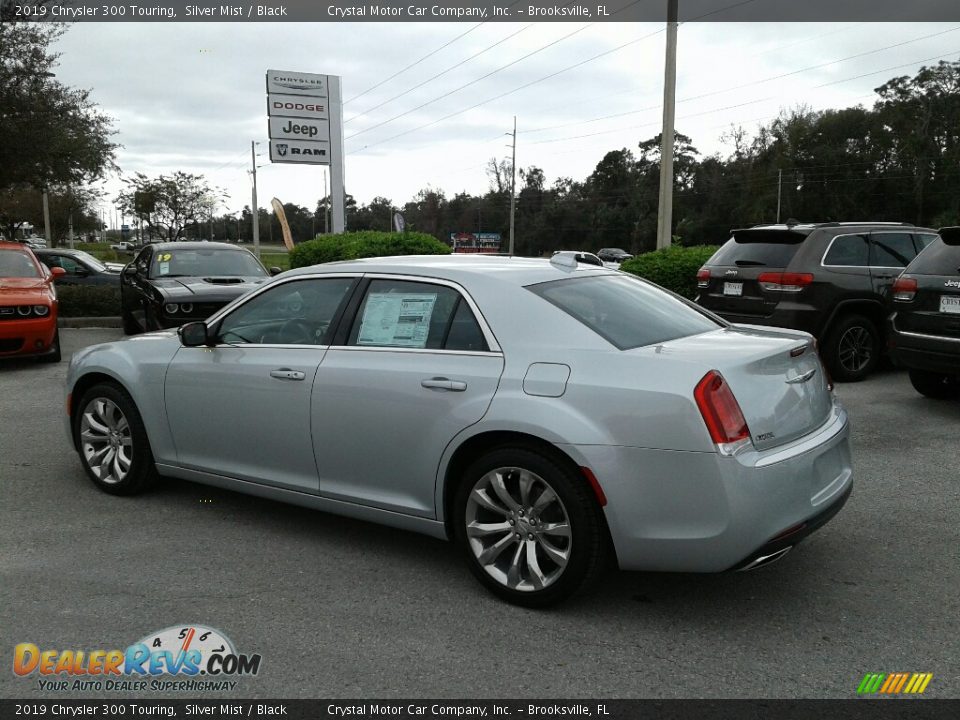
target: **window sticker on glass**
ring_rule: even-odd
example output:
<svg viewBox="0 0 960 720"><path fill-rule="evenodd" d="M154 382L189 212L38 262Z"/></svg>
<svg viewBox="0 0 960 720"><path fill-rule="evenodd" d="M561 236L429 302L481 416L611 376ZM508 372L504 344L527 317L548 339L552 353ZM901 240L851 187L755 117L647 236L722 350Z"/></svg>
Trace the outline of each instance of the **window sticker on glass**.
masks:
<svg viewBox="0 0 960 720"><path fill-rule="evenodd" d="M161 261L158 266L160 275L165 275L169 273L170 265L169 261Z"/></svg>
<svg viewBox="0 0 960 720"><path fill-rule="evenodd" d="M385 293L371 293L367 300L357 341L357 345L369 345L412 348L425 348L429 333L432 314L437 298L437 293L417 293L407 294Z"/></svg>

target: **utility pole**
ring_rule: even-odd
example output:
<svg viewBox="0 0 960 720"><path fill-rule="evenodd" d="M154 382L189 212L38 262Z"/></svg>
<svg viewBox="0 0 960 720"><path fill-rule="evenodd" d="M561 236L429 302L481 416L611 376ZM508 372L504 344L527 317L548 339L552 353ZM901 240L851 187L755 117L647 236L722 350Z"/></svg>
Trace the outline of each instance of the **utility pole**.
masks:
<svg viewBox="0 0 960 720"><path fill-rule="evenodd" d="M675 127L676 54L677 50L678 0L667 0L668 7L663 110L663 126L662 131L659 206L657 240L657 249L670 247L672 240L673 163Z"/></svg>
<svg viewBox="0 0 960 720"><path fill-rule="evenodd" d="M511 175L510 219L509 230L509 255L513 257L515 249L515 204L516 156L516 116L514 116L514 120L512 138L513 139L512 146Z"/></svg>
<svg viewBox="0 0 960 720"><path fill-rule="evenodd" d="M252 175L252 233L254 248L254 253L259 259L260 255L259 226L259 213L257 195L257 172L255 146L255 141L251 141Z"/></svg>
<svg viewBox="0 0 960 720"><path fill-rule="evenodd" d="M781 215L781 206L782 184L782 176L783 172L781 168L778 171L778 181L777 204L776 223L779 224Z"/></svg>
<svg viewBox="0 0 960 720"><path fill-rule="evenodd" d="M45 186L42 196L43 212L45 231L45 239L49 247L53 248L57 246L57 245L51 235L50 217L49 208L48 191Z"/></svg>

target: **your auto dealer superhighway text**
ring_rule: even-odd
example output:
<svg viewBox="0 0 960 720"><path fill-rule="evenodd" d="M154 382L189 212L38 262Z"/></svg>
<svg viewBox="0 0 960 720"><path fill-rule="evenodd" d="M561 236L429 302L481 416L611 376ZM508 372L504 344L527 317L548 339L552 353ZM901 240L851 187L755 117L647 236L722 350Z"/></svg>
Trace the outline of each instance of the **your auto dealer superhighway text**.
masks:
<svg viewBox="0 0 960 720"><path fill-rule="evenodd" d="M528 716L574 716L587 717L609 715L605 705L596 705L596 712L589 706L582 704L564 705L560 704L540 705L531 704L516 708L511 706L494 704L491 706L492 712L488 714L488 707L482 706L433 704L429 705L384 705L380 704L358 705L340 705L332 704L327 706L327 713L335 717L360 716L403 716L420 715L443 716L477 716L481 717L507 715L511 715L516 712Z"/></svg>

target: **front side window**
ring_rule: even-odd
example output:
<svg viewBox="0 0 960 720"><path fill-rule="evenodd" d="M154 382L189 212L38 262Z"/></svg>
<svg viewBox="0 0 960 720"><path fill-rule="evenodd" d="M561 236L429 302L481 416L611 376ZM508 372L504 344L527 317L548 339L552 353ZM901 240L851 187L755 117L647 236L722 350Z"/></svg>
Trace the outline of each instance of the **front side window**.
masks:
<svg viewBox="0 0 960 720"><path fill-rule="evenodd" d="M354 278L326 278L292 281L272 287L236 309L222 320L218 331L219 342L227 344L277 344L322 345L329 344L331 325L355 280Z"/></svg>
<svg viewBox="0 0 960 720"><path fill-rule="evenodd" d="M400 280L372 280L368 288L353 325L348 341L349 345L363 347L476 351L487 351L488 346L481 330L468 304L458 291L447 286L428 283Z"/></svg>
<svg viewBox="0 0 960 720"><path fill-rule="evenodd" d="M912 261L916 254L911 235L907 233L876 233L871 236L871 250L870 265L876 267L904 267Z"/></svg>
<svg viewBox="0 0 960 720"><path fill-rule="evenodd" d="M836 237L831 244L822 264L829 266L841 266L866 267L869 262L869 253L867 239L862 235L846 235Z"/></svg>
<svg viewBox="0 0 960 720"><path fill-rule="evenodd" d="M528 286L529 290L580 322L621 350L656 344L718 329L723 326L687 303L637 278L602 276L559 280Z"/></svg>

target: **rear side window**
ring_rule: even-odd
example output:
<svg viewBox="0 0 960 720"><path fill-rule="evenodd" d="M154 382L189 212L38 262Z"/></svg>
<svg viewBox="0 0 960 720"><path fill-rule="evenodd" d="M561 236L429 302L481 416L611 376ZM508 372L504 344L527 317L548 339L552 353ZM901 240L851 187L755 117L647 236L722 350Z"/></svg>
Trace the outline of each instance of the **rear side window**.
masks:
<svg viewBox="0 0 960 720"><path fill-rule="evenodd" d="M871 238L871 246L870 265L876 267L904 267L910 263L916 255L911 234L905 233L872 233Z"/></svg>
<svg viewBox="0 0 960 720"><path fill-rule="evenodd" d="M756 230L735 231L734 236L717 251L707 265L723 266L786 268L789 264L806 237L806 233L780 230Z"/></svg>
<svg viewBox="0 0 960 720"><path fill-rule="evenodd" d="M914 234L914 238L918 253L932 243L938 236L934 234Z"/></svg>
<svg viewBox="0 0 960 720"><path fill-rule="evenodd" d="M641 280L630 277L600 276L559 280L528 286L529 290L580 322L621 350L656 344L718 329L721 325L685 302Z"/></svg>
<svg viewBox="0 0 960 720"><path fill-rule="evenodd" d="M826 266L854 266L865 267L869 264L868 255L868 245L866 237L862 235L845 235L836 237L832 242L823 262Z"/></svg>
<svg viewBox="0 0 960 720"><path fill-rule="evenodd" d="M943 240L938 238L927 247L910 265L908 269L909 274L952 276L960 275L960 244L954 245L946 244Z"/></svg>

